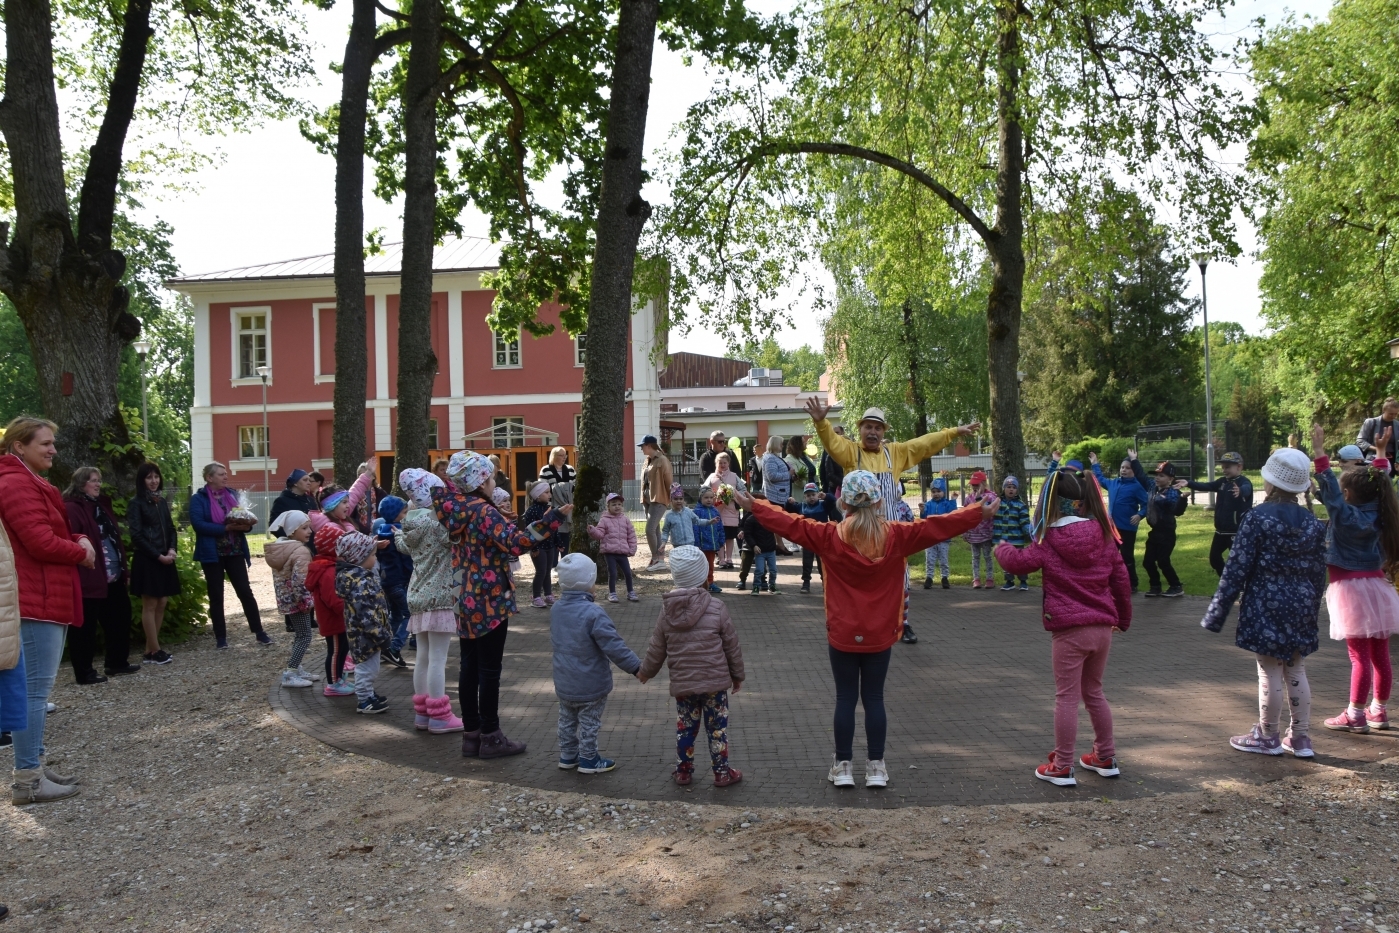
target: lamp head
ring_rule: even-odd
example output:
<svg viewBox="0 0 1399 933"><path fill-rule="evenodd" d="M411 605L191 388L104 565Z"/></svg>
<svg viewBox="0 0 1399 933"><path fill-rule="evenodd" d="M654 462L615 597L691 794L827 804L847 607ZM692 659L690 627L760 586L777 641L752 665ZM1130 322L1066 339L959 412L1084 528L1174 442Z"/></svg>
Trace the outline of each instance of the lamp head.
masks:
<svg viewBox="0 0 1399 933"><path fill-rule="evenodd" d="M1193 257L1203 276L1206 272L1206 268L1210 260L1210 256L1205 253L1198 253Z"/></svg>
<svg viewBox="0 0 1399 933"><path fill-rule="evenodd" d="M264 365L256 368L256 372L261 379L265 381L269 378L271 372L270 367Z"/></svg>
<svg viewBox="0 0 1399 933"><path fill-rule="evenodd" d="M148 340L141 339L136 341L132 344L134 350L139 356L143 358L148 354L151 345Z"/></svg>

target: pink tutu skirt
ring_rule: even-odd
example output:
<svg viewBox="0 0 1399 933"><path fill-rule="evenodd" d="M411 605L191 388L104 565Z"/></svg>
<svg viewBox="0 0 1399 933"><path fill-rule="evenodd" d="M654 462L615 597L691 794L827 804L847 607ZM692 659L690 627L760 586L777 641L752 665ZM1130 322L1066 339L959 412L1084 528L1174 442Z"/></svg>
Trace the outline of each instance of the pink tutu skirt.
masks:
<svg viewBox="0 0 1399 933"><path fill-rule="evenodd" d="M1390 581L1382 577L1361 577L1330 582L1326 592L1326 600L1330 621L1330 637L1334 640L1344 640L1348 638L1387 638L1399 631L1399 593Z"/></svg>
<svg viewBox="0 0 1399 933"><path fill-rule="evenodd" d="M458 630L455 611L449 610L431 610L424 612L411 614L408 625L408 631L413 634L428 632L443 632L455 634Z"/></svg>

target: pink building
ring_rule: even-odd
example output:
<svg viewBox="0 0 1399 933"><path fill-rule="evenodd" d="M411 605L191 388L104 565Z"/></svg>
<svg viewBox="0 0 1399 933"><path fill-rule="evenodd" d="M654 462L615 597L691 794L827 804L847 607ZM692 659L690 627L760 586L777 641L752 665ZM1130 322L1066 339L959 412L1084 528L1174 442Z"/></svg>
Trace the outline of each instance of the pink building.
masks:
<svg viewBox="0 0 1399 933"><path fill-rule="evenodd" d="M336 328L332 254L173 279L167 285L193 300L195 335L195 399L190 421L194 484L204 463L216 460L228 464L237 488L262 489L264 463L275 491L293 467L337 472L341 481L352 478L355 466L333 464L332 437ZM487 429L501 447L521 445L524 426L543 430L565 445L576 444L586 334L575 340L560 328L544 339L522 334L511 340L492 334L485 322L494 293L481 285L481 276L497 267L497 250L487 239L452 240L435 250L431 338L439 363L432 401L432 448L460 449L464 436ZM396 433L397 343L401 246L367 259L366 339L368 367L365 406L367 457L374 451L393 450ZM628 369L629 398L624 443L630 450L643 435L659 433L660 391L653 356L656 312L650 303L633 314ZM262 380L257 370L268 367L267 434L263 433ZM559 306L544 305L540 319L557 325Z"/></svg>

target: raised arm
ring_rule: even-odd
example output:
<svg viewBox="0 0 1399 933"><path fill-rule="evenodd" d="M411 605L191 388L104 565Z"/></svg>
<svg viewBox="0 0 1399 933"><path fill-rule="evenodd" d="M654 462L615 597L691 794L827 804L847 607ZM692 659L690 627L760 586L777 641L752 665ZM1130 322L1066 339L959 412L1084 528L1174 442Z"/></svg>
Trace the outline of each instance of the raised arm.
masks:
<svg viewBox="0 0 1399 933"><path fill-rule="evenodd" d="M854 470L858 462L858 445L849 439L836 434L823 412L821 420L814 420L814 424L823 447L837 465L847 471ZM807 408L810 410L810 399Z"/></svg>

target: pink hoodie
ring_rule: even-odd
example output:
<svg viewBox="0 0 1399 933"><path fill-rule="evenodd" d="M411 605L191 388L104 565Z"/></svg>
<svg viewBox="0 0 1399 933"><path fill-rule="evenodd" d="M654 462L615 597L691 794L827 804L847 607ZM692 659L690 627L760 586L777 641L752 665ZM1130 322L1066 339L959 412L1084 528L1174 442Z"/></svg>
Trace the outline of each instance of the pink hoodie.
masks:
<svg viewBox="0 0 1399 933"><path fill-rule="evenodd" d="M1077 519L1048 528L1043 541L1023 548L1004 543L995 548L995 559L1008 574L1025 575L1038 570L1043 570L1043 622L1045 630L1054 631L1089 625L1116 626L1125 631L1130 625L1132 614L1130 583L1115 541L1096 521Z"/></svg>

